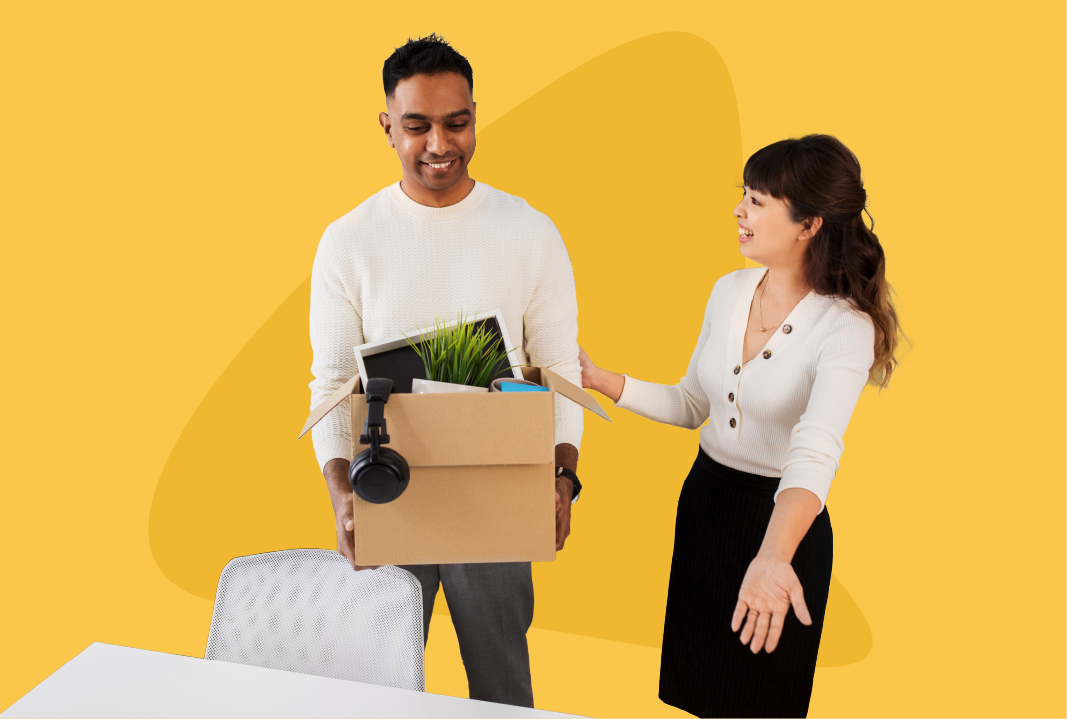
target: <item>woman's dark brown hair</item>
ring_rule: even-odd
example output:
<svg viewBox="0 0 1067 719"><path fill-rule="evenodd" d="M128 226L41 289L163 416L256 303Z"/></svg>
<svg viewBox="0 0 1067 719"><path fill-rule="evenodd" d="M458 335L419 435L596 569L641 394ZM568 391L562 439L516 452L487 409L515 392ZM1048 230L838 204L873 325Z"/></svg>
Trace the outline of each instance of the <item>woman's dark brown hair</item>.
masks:
<svg viewBox="0 0 1067 719"><path fill-rule="evenodd" d="M744 182L749 188L787 202L794 223L820 216L823 225L807 244L806 281L817 293L846 299L871 318L875 331L875 357L869 376L872 383L885 388L897 363L894 355L901 332L885 275L885 255L873 228L868 228L861 218L867 203L867 195L862 183L860 165L855 155L836 138L828 135L809 135L801 138L779 141L758 151L750 157L744 169Z"/></svg>

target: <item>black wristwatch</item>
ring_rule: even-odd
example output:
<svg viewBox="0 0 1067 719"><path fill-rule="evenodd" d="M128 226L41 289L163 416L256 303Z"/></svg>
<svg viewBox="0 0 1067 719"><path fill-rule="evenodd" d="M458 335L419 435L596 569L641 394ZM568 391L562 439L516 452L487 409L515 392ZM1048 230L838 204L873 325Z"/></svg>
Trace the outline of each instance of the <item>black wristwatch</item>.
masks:
<svg viewBox="0 0 1067 719"><path fill-rule="evenodd" d="M578 499L582 489L582 485L576 474L572 471L564 467L556 467L556 477L563 476L571 480L574 489L571 501L571 504L575 503Z"/></svg>

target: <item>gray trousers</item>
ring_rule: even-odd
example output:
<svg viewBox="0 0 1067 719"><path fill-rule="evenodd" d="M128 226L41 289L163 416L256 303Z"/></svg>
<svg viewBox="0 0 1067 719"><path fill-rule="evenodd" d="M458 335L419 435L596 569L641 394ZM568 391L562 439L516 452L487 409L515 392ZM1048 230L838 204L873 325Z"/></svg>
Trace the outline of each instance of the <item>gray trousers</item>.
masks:
<svg viewBox="0 0 1067 719"><path fill-rule="evenodd" d="M424 641L428 639L430 620L439 584L443 587L451 617L456 630L463 663L467 674L470 699L534 708L526 633L532 622L534 601L531 566L529 562L437 565L409 565L401 567L416 576L422 585L424 621Z"/></svg>

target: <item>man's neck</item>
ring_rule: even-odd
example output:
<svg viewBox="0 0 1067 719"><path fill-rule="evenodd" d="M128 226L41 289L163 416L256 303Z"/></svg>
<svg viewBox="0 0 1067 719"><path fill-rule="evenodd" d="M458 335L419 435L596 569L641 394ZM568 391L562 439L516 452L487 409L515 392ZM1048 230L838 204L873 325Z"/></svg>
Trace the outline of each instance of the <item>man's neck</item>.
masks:
<svg viewBox="0 0 1067 719"><path fill-rule="evenodd" d="M401 182L401 190L412 200L421 205L437 208L447 207L459 203L468 196L475 186L475 181L465 172L463 176L452 185L441 190L432 190L409 178L405 175Z"/></svg>

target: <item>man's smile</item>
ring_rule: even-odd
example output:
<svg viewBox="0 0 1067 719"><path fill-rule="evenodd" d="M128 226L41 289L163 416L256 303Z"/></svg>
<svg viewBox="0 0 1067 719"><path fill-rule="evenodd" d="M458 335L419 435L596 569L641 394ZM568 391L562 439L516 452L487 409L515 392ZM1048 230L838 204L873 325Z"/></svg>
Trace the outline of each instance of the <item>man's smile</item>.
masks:
<svg viewBox="0 0 1067 719"><path fill-rule="evenodd" d="M454 164L459 160L456 158L451 160L443 162L420 162L420 163L434 172L444 172L450 170Z"/></svg>

